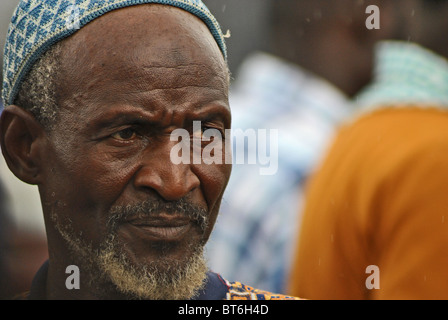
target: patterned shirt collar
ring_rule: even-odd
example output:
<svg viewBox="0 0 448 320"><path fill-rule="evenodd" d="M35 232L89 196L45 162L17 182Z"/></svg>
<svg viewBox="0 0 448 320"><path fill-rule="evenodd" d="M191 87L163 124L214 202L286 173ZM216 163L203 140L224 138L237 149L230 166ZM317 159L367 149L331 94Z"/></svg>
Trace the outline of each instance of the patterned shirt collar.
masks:
<svg viewBox="0 0 448 320"><path fill-rule="evenodd" d="M362 109L367 110L377 109L382 106L399 105L419 105L436 106L448 108L448 60L416 44L407 42L395 41L383 41L378 44L376 55L376 66L374 72L374 79L371 85L367 86L356 98L358 104Z"/></svg>

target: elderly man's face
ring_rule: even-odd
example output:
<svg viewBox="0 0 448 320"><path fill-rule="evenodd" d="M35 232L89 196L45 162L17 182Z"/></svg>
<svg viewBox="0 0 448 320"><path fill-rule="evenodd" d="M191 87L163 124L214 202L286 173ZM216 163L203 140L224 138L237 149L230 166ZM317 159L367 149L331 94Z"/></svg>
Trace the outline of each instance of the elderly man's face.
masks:
<svg viewBox="0 0 448 320"><path fill-rule="evenodd" d="M129 289L151 273L168 283L179 277L178 270L185 270L184 277L194 277L188 270L205 270L196 259L210 234L217 216L222 195L230 175L230 166L225 164L173 164L170 158L171 149L179 142L169 139L174 129L184 128L192 134L193 121L201 121L203 126L215 128L223 132L230 127L230 112L228 104L228 74L222 54L205 24L192 15L177 8L155 5L143 5L114 11L96 20L76 33L64 43L62 71L63 79L59 85L58 98L62 108L56 128L50 133L46 182L40 189L47 218L50 249L65 250L68 244L73 263L79 263L82 278L84 262L94 278L96 271L125 291L144 297L150 289L144 287L140 290ZM136 273L135 280L123 279L123 270L125 274ZM193 280L200 283L202 278Z"/></svg>

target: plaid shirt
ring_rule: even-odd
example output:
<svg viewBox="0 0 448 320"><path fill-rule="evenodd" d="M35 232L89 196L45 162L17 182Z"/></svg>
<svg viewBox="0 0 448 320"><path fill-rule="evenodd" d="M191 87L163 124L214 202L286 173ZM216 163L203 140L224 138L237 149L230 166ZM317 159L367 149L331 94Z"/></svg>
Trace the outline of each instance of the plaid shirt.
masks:
<svg viewBox="0 0 448 320"><path fill-rule="evenodd" d="M374 81L361 92L356 99L357 103L360 107L361 113L372 111L392 105L416 105L439 106L446 109L448 102L448 60L417 44L403 41L382 41L377 45L376 52L376 60Z"/></svg>
<svg viewBox="0 0 448 320"><path fill-rule="evenodd" d="M304 183L319 160L334 132L336 125L348 116L351 110L348 100L330 84L293 65L266 54L258 53L249 58L242 66L237 80L231 90L230 101L233 117L233 129L278 129L278 172L274 175L260 175L260 166L249 164L234 164L232 174L221 205L221 212L210 240L207 245L207 252L211 267L231 281L237 280L268 291L285 292L285 281L291 260L292 247L299 228L299 213L302 203L302 190Z"/></svg>

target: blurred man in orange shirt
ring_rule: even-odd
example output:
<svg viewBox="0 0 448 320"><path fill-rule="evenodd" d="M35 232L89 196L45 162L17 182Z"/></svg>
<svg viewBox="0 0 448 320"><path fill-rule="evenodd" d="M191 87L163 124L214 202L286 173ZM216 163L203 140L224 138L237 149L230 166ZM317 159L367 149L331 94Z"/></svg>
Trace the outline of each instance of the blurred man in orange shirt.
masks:
<svg viewBox="0 0 448 320"><path fill-rule="evenodd" d="M378 45L375 79L358 98L361 114L340 131L325 160L308 186L307 201L290 287L290 293L311 299L448 299L448 60L448 43L446 37L448 33L448 1L407 0L394 2L396 18L394 26L399 41L385 41Z"/></svg>

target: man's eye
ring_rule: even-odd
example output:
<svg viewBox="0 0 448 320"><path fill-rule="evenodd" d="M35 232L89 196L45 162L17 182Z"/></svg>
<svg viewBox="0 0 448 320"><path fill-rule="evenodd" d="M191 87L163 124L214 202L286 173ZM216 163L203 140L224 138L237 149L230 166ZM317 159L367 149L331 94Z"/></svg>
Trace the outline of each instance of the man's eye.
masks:
<svg viewBox="0 0 448 320"><path fill-rule="evenodd" d="M127 128L127 129L122 130L111 135L112 138L119 140L132 140L136 138L137 136L137 134L135 130L131 128Z"/></svg>

